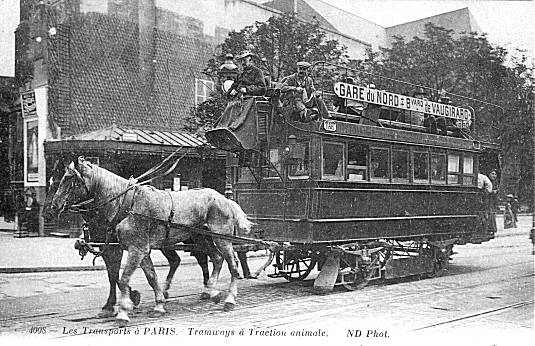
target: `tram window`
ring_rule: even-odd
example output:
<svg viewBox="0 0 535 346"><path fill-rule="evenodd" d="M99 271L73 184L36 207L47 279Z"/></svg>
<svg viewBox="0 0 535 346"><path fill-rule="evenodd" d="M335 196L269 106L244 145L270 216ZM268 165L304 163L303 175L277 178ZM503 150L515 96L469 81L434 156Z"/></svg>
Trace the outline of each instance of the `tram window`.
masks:
<svg viewBox="0 0 535 346"><path fill-rule="evenodd" d="M475 181L474 176L474 159L472 155L468 155L464 154L463 157L463 185L474 185Z"/></svg>
<svg viewBox="0 0 535 346"><path fill-rule="evenodd" d="M466 174L473 174L474 170L473 171L474 161L473 156L469 155L464 155L463 160L463 173Z"/></svg>
<svg viewBox="0 0 535 346"><path fill-rule="evenodd" d="M460 155L458 154L450 154L452 153L448 154L448 184L459 184L460 164Z"/></svg>
<svg viewBox="0 0 535 346"><path fill-rule="evenodd" d="M392 150L392 180L395 182L409 182L409 152L401 150Z"/></svg>
<svg viewBox="0 0 535 346"><path fill-rule="evenodd" d="M310 165L309 142L304 142L302 143L297 143L293 148L292 156L295 160L292 164L288 166L289 171L288 173L291 178L301 179L309 177L310 171Z"/></svg>
<svg viewBox="0 0 535 346"><path fill-rule="evenodd" d="M348 181L358 181L367 180L367 163L369 147L367 145L356 143L348 143L348 153L347 176Z"/></svg>
<svg viewBox="0 0 535 346"><path fill-rule="evenodd" d="M438 153L431 153L431 178L433 183L445 183L446 179L445 180L446 160L446 155Z"/></svg>
<svg viewBox="0 0 535 346"><path fill-rule="evenodd" d="M340 143L331 143L327 142L323 144L323 178L330 180L343 180L344 178L343 164L344 154L344 145Z"/></svg>
<svg viewBox="0 0 535 346"><path fill-rule="evenodd" d="M276 171L281 172L281 164L280 160L279 149L277 148L272 148L270 149L269 150L269 159L272 165L273 166L268 168L266 173L266 177L271 178L279 178L279 175Z"/></svg>
<svg viewBox="0 0 535 346"><path fill-rule="evenodd" d="M385 148L374 148L370 150L371 163L371 167L370 174L371 180L389 180L389 150Z"/></svg>
<svg viewBox="0 0 535 346"><path fill-rule="evenodd" d="M427 183L429 179L429 154L426 152L414 152L413 156L414 178L414 183Z"/></svg>

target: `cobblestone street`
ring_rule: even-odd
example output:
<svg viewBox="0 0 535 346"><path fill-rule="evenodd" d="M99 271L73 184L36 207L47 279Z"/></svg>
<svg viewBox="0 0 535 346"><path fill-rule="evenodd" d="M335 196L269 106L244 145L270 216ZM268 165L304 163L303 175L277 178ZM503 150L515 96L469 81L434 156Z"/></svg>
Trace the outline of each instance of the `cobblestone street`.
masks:
<svg viewBox="0 0 535 346"><path fill-rule="evenodd" d="M500 230L495 240L479 245L456 246L453 262L444 276L424 280L406 279L372 284L360 291L348 291L338 286L332 294L314 295L311 280L289 283L282 279L269 279L264 272L258 280L241 280L236 311L223 313L220 306L198 301L198 294L201 288L201 276L197 266L188 263L180 268L166 306L168 313L159 319L147 318L153 305L152 294L141 271L137 271L132 285L142 293L142 304L132 315L132 323L126 330L133 331L137 328L147 333L174 333L187 342L231 339L238 343L248 340L256 343L322 341L345 344L380 345L403 344L407 339L422 345L426 339L446 337L451 341L474 337L478 341L472 345L507 345L505 335L518 341L514 345L522 345L533 336L533 260L528 234L531 218L522 216L520 227L514 230ZM4 336L28 336L32 327L47 327L47 336L65 342L64 328L87 334L72 340L78 342L88 340L88 330L103 331L114 327L113 320L95 318L107 295L107 280L103 271L66 272L15 274L0 274L0 308L3 314L1 329ZM229 277L224 269L219 286L225 290ZM264 257L251 258L251 268L260 267ZM218 336L206 335L225 331L236 335ZM161 279L165 274L166 268L161 267L157 270ZM238 337L242 330L246 335ZM307 337L302 334L317 335Z"/></svg>

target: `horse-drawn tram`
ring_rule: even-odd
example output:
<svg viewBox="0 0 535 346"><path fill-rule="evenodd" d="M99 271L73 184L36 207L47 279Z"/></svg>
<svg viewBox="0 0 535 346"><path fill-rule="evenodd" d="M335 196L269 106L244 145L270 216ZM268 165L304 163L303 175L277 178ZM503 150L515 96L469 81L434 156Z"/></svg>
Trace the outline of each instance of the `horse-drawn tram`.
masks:
<svg viewBox="0 0 535 346"><path fill-rule="evenodd" d="M233 201L211 189L191 189L187 191L164 191L144 184L153 180L146 177L164 169L172 156L142 175L146 181L127 180L81 158L69 164L47 208L47 215L56 215L68 206L83 213L93 227L89 239L98 237L110 279L110 295L103 309L104 315L112 314L115 301L115 284L121 292L117 321L127 323L134 298L128 280L140 265L155 294L155 313L164 313L165 298L179 261L175 252L178 244L193 240L199 263L203 269L204 287L202 298L219 302L222 296L216 285L224 261L228 264L231 279L224 309L233 310L238 292L238 272L234 251L243 252L260 248L269 248L271 254L262 271L275 256L275 276L293 280L304 280L317 265L319 273L313 284L319 291L330 290L338 283L351 289L364 287L370 280L418 275L436 275L448 264L454 244L480 243L493 238L496 230L495 215L487 195L478 188L478 174L481 168L496 164L496 159L486 153L492 146L474 139L474 110L466 106L455 106L444 96L439 102L413 97L381 90L370 83L358 85L359 71L320 63L315 65L315 82L323 90L310 90L284 85L267 90L266 96L238 97L230 102L217 125L205 135L211 144L229 152L228 160L233 172ZM159 285L150 256L150 249L160 249L169 260L170 268L163 290ZM124 249L129 250L126 264L119 281L120 260ZM208 275L207 254L213 262L212 274ZM81 252L94 251L89 244L81 244ZM383 83L381 76L373 76L373 82Z"/></svg>
<svg viewBox="0 0 535 346"><path fill-rule="evenodd" d="M368 85L361 85L355 80L363 80L361 72L323 63L317 63L312 66L317 98L309 111L317 113L322 108L319 102L324 102L329 113L314 119L299 116L288 100L293 95L279 95L286 107L277 106L278 98L254 97L241 99L241 107L246 113L234 118L224 117L206 136L210 143L231 153L228 160L233 166L233 197L255 223L259 238L283 244L276 253L275 273L270 276L281 276L289 280L303 280L316 266L320 272L314 283L315 289L328 290L338 283L350 288L361 288L371 280L417 275L432 276L444 269L453 253L454 244L480 243L492 239L496 230L494 214L478 186L478 173L481 167L489 165L489 157L485 154L490 145L475 140L474 110L467 106L454 106L446 96L436 102L422 98L426 92L420 89L412 96L379 90L366 75ZM392 82L374 75L373 82L386 84ZM277 95L277 88L267 93Z"/></svg>

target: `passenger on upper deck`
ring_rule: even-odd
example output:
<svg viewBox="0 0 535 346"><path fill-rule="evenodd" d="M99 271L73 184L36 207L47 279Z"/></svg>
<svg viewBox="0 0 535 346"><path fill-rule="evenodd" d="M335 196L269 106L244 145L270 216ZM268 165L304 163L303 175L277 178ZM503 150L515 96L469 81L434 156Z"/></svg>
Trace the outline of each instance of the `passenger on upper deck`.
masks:
<svg viewBox="0 0 535 346"><path fill-rule="evenodd" d="M344 98L336 98L333 102L333 106L336 106L335 111L342 113L345 113L353 115L361 115L364 108L364 104L358 101ZM357 84L353 77L346 77L342 79L342 82L355 85Z"/></svg>
<svg viewBox="0 0 535 346"><path fill-rule="evenodd" d="M238 77L237 81L229 92L230 96L235 96L239 93L245 96L261 96L265 93L266 85L264 76L261 70L255 66L252 60L253 55L250 51L246 50L236 57L241 64L243 69Z"/></svg>
<svg viewBox="0 0 535 346"><path fill-rule="evenodd" d="M424 122L424 113L415 111L408 111L408 117L406 117L407 122L412 125L422 126ZM426 92L423 88L419 88L418 90L413 93L412 97L423 100L427 100L426 96L427 96Z"/></svg>
<svg viewBox="0 0 535 346"><path fill-rule="evenodd" d="M377 125L382 126L379 121L381 111L382 107L380 105L372 103L367 103L367 101L364 105L364 109L362 113L362 117L361 124L370 125ZM376 85L372 83L367 85L368 89L376 89Z"/></svg>
<svg viewBox="0 0 535 346"><path fill-rule="evenodd" d="M328 118L329 114L326 106L324 102L316 92L312 78L308 76L308 70L312 64L302 61L297 63L297 72L286 77L281 82L282 84L280 88L282 94L286 94L283 98L283 106L285 110L290 109L290 115L294 116L296 112L298 120L305 122L316 120L320 117Z"/></svg>

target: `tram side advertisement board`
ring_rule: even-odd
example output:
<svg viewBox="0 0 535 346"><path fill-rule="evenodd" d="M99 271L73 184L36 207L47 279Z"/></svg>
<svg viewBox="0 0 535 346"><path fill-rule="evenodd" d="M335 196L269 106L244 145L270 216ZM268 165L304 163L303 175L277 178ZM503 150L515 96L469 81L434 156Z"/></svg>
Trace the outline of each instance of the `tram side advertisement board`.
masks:
<svg viewBox="0 0 535 346"><path fill-rule="evenodd" d="M419 112L430 114L436 117L443 117L453 119L459 127L466 128L470 127L472 120L472 112L468 109L430 101L393 93L382 90L374 89L342 82L338 82L334 84L334 92L338 97L363 102L410 111Z"/></svg>

